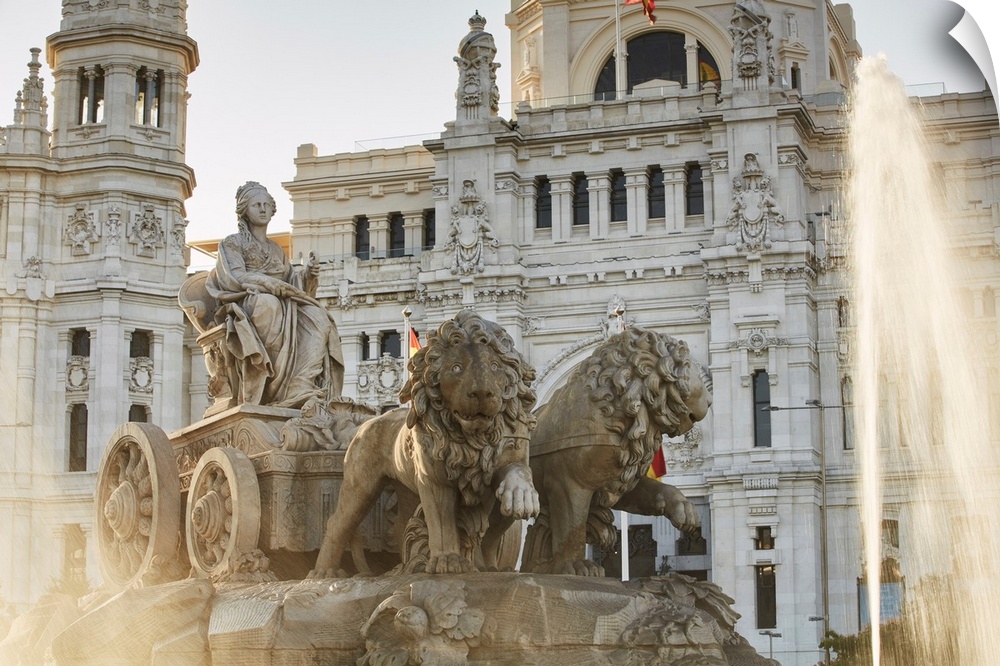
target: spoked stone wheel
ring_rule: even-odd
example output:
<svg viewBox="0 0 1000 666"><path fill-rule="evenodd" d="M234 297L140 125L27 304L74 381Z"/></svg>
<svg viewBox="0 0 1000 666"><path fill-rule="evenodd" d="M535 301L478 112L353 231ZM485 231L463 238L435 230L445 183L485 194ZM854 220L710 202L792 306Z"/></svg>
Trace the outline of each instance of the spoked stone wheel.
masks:
<svg viewBox="0 0 1000 666"><path fill-rule="evenodd" d="M101 569L105 579L121 588L128 587L141 580L152 567L159 567L172 561L176 557L180 533L181 499L178 467L169 440L161 429L152 424L129 422L117 429L104 452L98 472L96 495L96 520Z"/></svg>
<svg viewBox="0 0 1000 666"><path fill-rule="evenodd" d="M202 455L194 471L188 495L186 523L186 539L190 562L197 575L211 578L230 572L230 565L235 559L256 549L260 524L260 503L259 486L252 463L242 450L220 447L210 449Z"/></svg>

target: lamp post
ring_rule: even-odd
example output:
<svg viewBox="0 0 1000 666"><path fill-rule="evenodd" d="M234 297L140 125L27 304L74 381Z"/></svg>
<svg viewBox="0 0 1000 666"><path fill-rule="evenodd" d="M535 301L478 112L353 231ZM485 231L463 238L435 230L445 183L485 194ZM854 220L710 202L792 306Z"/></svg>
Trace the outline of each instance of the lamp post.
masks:
<svg viewBox="0 0 1000 666"><path fill-rule="evenodd" d="M820 521L821 553L821 584L823 595L823 635L824 641L830 629L829 592L828 535L827 512L827 483L825 425L825 409L844 409L844 405L825 405L818 399L806 400L805 406L795 407L781 407L772 405L761 408L761 411L787 411L809 409L807 410L819 410L820 447L820 472L821 494ZM830 666L830 647L824 647L824 665Z"/></svg>
<svg viewBox="0 0 1000 666"><path fill-rule="evenodd" d="M765 635L769 637L769 659L773 659L773 638L781 638L782 634L779 632L771 630L764 630L759 632L761 635Z"/></svg>

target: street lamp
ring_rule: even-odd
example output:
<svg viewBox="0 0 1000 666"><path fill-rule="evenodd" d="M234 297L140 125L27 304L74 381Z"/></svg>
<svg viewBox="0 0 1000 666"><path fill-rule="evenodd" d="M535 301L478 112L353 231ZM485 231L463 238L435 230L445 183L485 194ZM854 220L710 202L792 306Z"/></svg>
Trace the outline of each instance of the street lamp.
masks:
<svg viewBox="0 0 1000 666"><path fill-rule="evenodd" d="M819 411L820 449L821 510L820 519L821 545L821 585L823 592L823 614L821 618L823 622L823 635L824 641L829 631L829 571L828 558L827 489L825 427L825 410L830 409L844 409L844 405L824 405L818 398L805 401L805 406L795 407L781 407L773 405L762 407L760 411L787 411L808 409ZM825 647L824 665L830 666L830 647Z"/></svg>
<svg viewBox="0 0 1000 666"><path fill-rule="evenodd" d="M782 634L779 632L771 630L764 630L759 632L761 635L765 635L769 637L769 659L773 659L773 638L781 638Z"/></svg>

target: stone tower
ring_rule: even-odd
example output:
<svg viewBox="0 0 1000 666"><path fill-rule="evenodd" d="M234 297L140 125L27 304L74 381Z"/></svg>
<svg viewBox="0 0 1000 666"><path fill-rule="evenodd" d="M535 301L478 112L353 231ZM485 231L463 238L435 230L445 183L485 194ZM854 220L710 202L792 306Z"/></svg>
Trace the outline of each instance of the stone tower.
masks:
<svg viewBox="0 0 1000 666"><path fill-rule="evenodd" d="M0 579L5 599L23 607L56 579L98 582L96 552L92 537L92 493L102 450L117 425L128 420L149 420L169 431L186 423L182 412L183 320L175 297L186 272L184 203L196 185L192 170L185 163L187 77L198 65L197 45L186 35L185 0L64 0L60 30L48 38L46 56L55 78L50 105L39 73L41 49L32 49L28 76L16 97L13 124L0 128L0 269L5 289L0 344L0 427L6 451L0 474L0 531L19 545L13 557L0 557ZM44 500L56 496L64 498L57 508Z"/></svg>

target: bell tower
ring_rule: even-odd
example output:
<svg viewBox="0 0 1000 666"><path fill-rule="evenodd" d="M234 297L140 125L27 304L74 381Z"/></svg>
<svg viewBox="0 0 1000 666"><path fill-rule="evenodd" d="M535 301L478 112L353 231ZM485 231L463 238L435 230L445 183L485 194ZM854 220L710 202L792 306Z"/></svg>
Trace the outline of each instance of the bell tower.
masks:
<svg viewBox="0 0 1000 666"><path fill-rule="evenodd" d="M61 28L47 39L45 54L55 80L50 88L40 75L42 49L32 48L23 87L16 93L13 123L0 128L0 283L5 288L0 341L0 430L10 445L7 468L0 470L0 522L13 538L32 547L0 565L0 579L10 582L4 595L20 607L40 595L48 581L74 575L100 580L93 534L93 491L102 450L116 427L126 421L151 421L168 432L187 423L183 387L185 360L183 316L176 295L186 275L185 203L195 187L194 172L185 162L187 80L198 64L197 44L187 35L186 0L63 0ZM68 568L66 553L87 553Z"/></svg>

